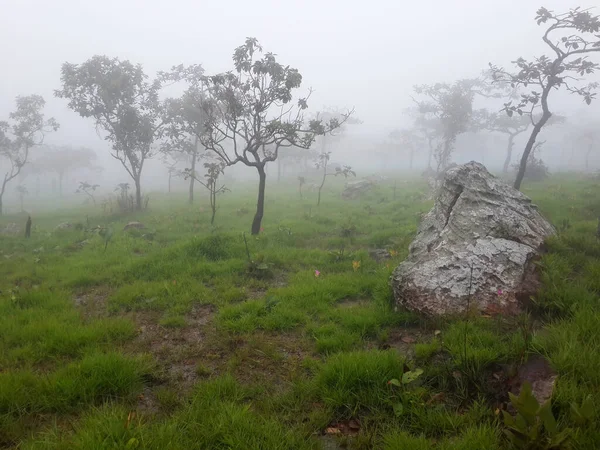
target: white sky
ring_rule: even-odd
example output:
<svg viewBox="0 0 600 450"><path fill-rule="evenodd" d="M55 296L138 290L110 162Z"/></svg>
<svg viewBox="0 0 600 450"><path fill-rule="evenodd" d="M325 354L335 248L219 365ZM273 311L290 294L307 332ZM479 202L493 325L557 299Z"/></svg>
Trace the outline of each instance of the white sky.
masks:
<svg viewBox="0 0 600 450"><path fill-rule="evenodd" d="M542 29L533 20L540 3L536 0L423 0L410 2L403 0L291 0L212 0L0 0L0 115L1 119L12 109L15 95L42 94L48 102L46 113L61 122L61 130L48 140L52 143L90 146L97 149L108 149L96 134L91 120L82 119L67 109L65 101L53 97L53 90L59 87L60 66L64 62L80 63L97 53L126 58L143 64L149 72L167 69L176 64L202 63L209 73L230 70L233 49L242 44L247 36L257 37L265 49L277 54L282 62L298 68L304 77L303 88L313 87L316 91L310 103L312 111L326 106L355 107L357 116L364 121L363 133L384 133L405 121L401 111L411 104L412 85L476 76L491 62L506 66L518 56L530 57L546 51L541 40ZM547 0L542 4L550 9L564 10L579 5L566 0ZM560 104L580 108L580 101L561 97ZM594 105L590 111L599 112Z"/></svg>

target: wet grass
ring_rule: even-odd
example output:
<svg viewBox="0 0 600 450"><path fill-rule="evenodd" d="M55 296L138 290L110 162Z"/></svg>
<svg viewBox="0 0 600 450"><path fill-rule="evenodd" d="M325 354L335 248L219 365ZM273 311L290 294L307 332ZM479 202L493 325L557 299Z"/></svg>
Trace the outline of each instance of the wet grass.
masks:
<svg viewBox="0 0 600 450"><path fill-rule="evenodd" d="M600 439L600 337L600 244L594 235L600 210L600 182L559 176L525 190L561 232L547 243L549 250L540 263L542 286L528 317L505 319L462 317L433 323L394 307L387 282L392 270L404 258L418 225L419 215L432 207L421 182L406 183L392 199L392 179L358 202L339 201L340 184L332 183L319 209L311 196L301 200L291 185L269 190L262 235L242 237L251 224L254 192L223 196L214 228L207 212L199 212L202 197L191 208L182 196L152 195L150 211L128 215L105 214L99 209L80 207L35 216L32 239L0 235L0 447L29 449L206 448L314 449L341 446L354 449L507 449L498 410L506 407L508 379L529 354L544 355L559 375L552 407L561 427L571 427L574 448L592 448ZM594 400L594 420L582 427L575 422L569 409L591 394ZM399 389L387 382L417 368L424 372L416 381ZM88 230L98 225L114 229L110 243ZM376 262L368 252L374 248L385 249L390 257ZM146 224L143 230L122 231L125 224L135 219ZM75 225L67 231L55 231L56 225L67 221ZM1 217L0 224L23 221L21 216Z"/></svg>

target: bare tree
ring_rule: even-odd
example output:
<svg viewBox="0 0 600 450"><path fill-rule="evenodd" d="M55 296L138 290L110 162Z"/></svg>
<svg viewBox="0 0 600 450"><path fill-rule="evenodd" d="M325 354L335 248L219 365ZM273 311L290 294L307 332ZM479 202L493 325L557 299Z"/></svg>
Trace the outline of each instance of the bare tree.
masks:
<svg viewBox="0 0 600 450"><path fill-rule="evenodd" d="M9 115L9 122L0 122L0 160L3 168L0 177L3 173L2 183L0 189L0 216L3 211L3 198L8 183L20 174L23 168L28 162L31 148L42 144L46 133L57 130L59 125L53 118L46 120L42 111L45 105L44 99L37 95L16 98L16 110ZM4 162L8 167L4 170Z"/></svg>
<svg viewBox="0 0 600 450"><path fill-rule="evenodd" d="M552 115L548 100L551 92L562 88L571 93L580 95L588 105L595 96L593 91L597 86L596 82L583 87L579 83L584 75L594 73L598 67L597 63L591 62L587 58L591 53L600 52L600 37L594 34L600 32L600 18L581 8L572 9L565 13L558 14L541 7L537 12L535 19L539 25L548 24L542 40L554 52L552 57L543 55L530 62L520 57L514 63L519 71L510 73L499 67L490 64L494 78L501 82L509 82L514 87L529 88L529 92L522 94L518 102L508 101L503 109L510 117L515 113L528 116L531 120L533 128L524 150L514 185L515 189L520 189L525 173L528 159L538 135ZM533 114L541 107L541 115L536 118Z"/></svg>
<svg viewBox="0 0 600 450"><path fill-rule="evenodd" d="M90 117L94 119L97 128L103 129L106 134L105 139L112 144L111 156L119 161L133 180L136 192L136 209L142 209L142 198L141 179L144 163L154 155L154 142L160 138L165 120L159 94L163 79L158 77L150 83L141 65L135 65L130 62L104 56L95 56L80 65L68 63L63 64L61 74L62 89L55 92L57 97L69 100L68 106L83 117Z"/></svg>

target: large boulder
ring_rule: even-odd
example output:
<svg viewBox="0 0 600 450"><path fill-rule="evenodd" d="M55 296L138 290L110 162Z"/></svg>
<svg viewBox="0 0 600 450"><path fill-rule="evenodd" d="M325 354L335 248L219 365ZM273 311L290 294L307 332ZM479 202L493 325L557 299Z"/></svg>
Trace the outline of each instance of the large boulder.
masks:
<svg viewBox="0 0 600 450"><path fill-rule="evenodd" d="M438 191L433 209L422 220L416 238L410 246L408 258L395 269L391 280L396 302L412 310L432 316L461 313L472 307L490 314L517 312L525 301L535 292L538 285L534 264L546 238L556 232L551 224L544 219L529 198L490 174L483 165L475 162L447 169Z"/></svg>

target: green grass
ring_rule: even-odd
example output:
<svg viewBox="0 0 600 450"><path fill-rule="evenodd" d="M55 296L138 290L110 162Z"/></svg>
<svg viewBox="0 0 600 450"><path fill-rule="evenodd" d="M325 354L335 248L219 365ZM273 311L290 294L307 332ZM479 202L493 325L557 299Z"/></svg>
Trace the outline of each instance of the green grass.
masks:
<svg viewBox="0 0 600 450"><path fill-rule="evenodd" d="M104 215L100 208L66 206L56 211L34 216L33 238L0 236L0 447L29 449L212 448L310 449L327 448L322 437L326 429L354 419L360 422L358 434L331 438L351 449L508 449L496 411L507 396L492 376L502 370L509 376L528 355L538 353L547 358L558 375L552 407L561 426L571 426L573 448L593 448L600 439L600 337L600 244L594 235L600 210L600 183L562 175L526 187L526 191L561 232L548 242L548 251L539 262L542 284L532 308L533 331L524 331L522 320L466 317L431 323L410 312L395 309L388 280L416 233L419 214L432 208L421 180L404 184L392 201L392 179L358 201L345 202L338 199L343 181L332 179L318 209L309 193L300 201L294 186L268 186L264 232L257 236L243 235L249 228L255 203L253 186L234 186L232 195L222 196L215 226L206 212L197 212L204 198L191 208L183 195L151 195L150 210L129 215ZM591 393L595 407L593 422L582 427L573 421L570 404L580 403ZM115 231L105 252L103 238L81 227L55 233L54 227L63 222L87 224L109 226ZM419 367L424 373L415 383L399 388L387 382ZM369 249L387 248L392 258L379 262L370 259ZM123 226L134 219L146 224L145 231L123 232ZM23 221L21 216L0 217L0 224Z"/></svg>

